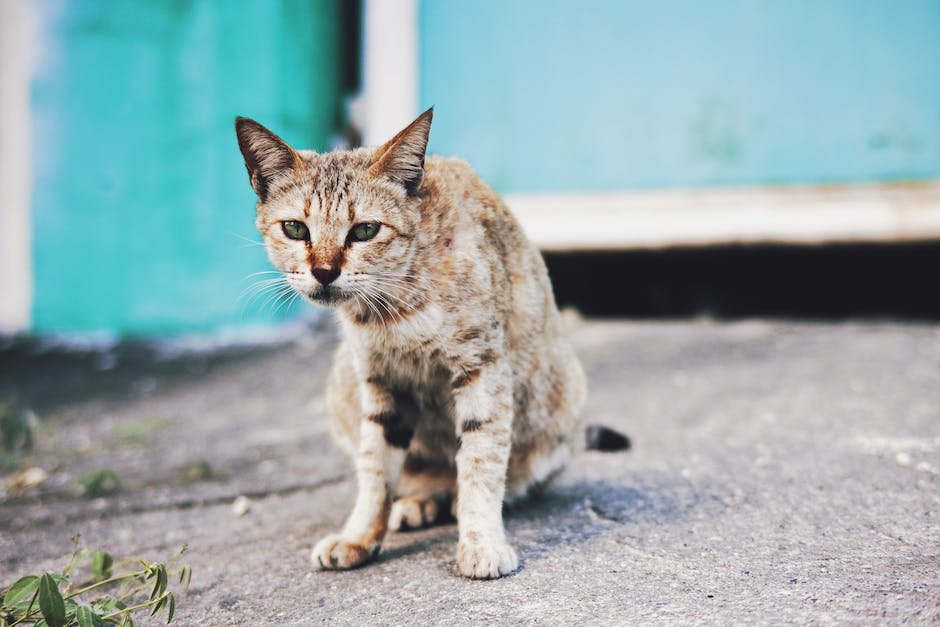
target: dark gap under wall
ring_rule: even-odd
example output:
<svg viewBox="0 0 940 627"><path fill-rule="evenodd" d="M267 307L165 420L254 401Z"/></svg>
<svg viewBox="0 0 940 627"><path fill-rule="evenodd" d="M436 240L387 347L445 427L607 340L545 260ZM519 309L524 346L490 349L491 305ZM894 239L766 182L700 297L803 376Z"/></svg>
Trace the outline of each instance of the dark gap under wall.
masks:
<svg viewBox="0 0 940 627"><path fill-rule="evenodd" d="M560 306L574 306L587 316L676 317L707 315L718 318L767 317L787 317L820 319L885 318L940 321L940 243L866 244L811 246L770 245L544 254Z"/></svg>

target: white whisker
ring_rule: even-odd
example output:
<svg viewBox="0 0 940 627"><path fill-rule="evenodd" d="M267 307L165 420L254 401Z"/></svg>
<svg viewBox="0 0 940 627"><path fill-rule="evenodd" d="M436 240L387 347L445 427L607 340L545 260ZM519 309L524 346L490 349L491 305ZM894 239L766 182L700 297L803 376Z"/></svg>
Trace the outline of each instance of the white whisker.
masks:
<svg viewBox="0 0 940 627"><path fill-rule="evenodd" d="M245 247L248 245L260 246L264 247L264 242L262 241L253 240L249 238L234 232L229 232L228 234L239 239L243 240L248 243Z"/></svg>
<svg viewBox="0 0 940 627"><path fill-rule="evenodd" d="M294 300L294 297L298 294L292 287L290 292L283 293L274 303L272 306L273 308L273 314L277 315L280 310L286 305ZM289 304L287 308L289 309Z"/></svg>
<svg viewBox="0 0 940 627"><path fill-rule="evenodd" d="M248 303L249 302L262 293L279 285L286 284L286 279L282 277L276 277L278 278L260 280L254 283L243 290L236 301L237 302L249 295Z"/></svg>
<svg viewBox="0 0 940 627"><path fill-rule="evenodd" d="M362 296L363 301L380 321L382 322L383 327L387 329L387 323L381 313L373 302L373 299L371 294L365 285L362 285L354 288L354 290L358 295Z"/></svg>
<svg viewBox="0 0 940 627"><path fill-rule="evenodd" d="M261 275L270 274L276 274L281 276L282 272L278 270L264 270L260 271L254 272L246 276L243 280L246 280L253 277Z"/></svg>
<svg viewBox="0 0 940 627"><path fill-rule="evenodd" d="M274 301L292 289L291 285L283 284L274 287L263 292L266 296L264 300L259 307L259 310L263 311Z"/></svg>
<svg viewBox="0 0 940 627"><path fill-rule="evenodd" d="M384 277L375 276L369 281L391 289L400 290L412 296L417 296L424 297L425 291L411 284L403 282L397 282L394 280Z"/></svg>

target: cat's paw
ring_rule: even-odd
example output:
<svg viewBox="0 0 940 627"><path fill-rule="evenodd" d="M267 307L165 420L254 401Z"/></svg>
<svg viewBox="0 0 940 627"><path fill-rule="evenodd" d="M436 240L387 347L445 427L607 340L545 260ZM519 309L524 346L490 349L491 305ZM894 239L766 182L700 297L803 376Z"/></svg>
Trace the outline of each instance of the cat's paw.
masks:
<svg viewBox="0 0 940 627"><path fill-rule="evenodd" d="M314 567L324 570L337 570L354 568L363 564L378 554L380 546L370 547L348 540L337 534L330 534L317 543L312 552L311 559Z"/></svg>
<svg viewBox="0 0 940 627"><path fill-rule="evenodd" d="M476 579L492 579L504 576L518 569L518 560L515 550L504 540L490 542L468 541L461 540L458 545L457 567L460 574L466 577Z"/></svg>
<svg viewBox="0 0 940 627"><path fill-rule="evenodd" d="M438 503L432 499L425 500L408 497L396 499L392 505L389 520L389 526L391 530L398 531L421 528L433 524L437 519L439 512Z"/></svg>

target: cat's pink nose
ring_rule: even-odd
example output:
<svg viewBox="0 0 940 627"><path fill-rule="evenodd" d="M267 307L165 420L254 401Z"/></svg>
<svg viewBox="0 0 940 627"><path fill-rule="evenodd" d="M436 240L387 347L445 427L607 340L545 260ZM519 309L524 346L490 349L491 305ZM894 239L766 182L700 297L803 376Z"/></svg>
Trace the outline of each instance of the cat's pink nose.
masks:
<svg viewBox="0 0 940 627"><path fill-rule="evenodd" d="M340 269L332 267L319 267L311 269L313 276L324 286L333 282L340 274Z"/></svg>

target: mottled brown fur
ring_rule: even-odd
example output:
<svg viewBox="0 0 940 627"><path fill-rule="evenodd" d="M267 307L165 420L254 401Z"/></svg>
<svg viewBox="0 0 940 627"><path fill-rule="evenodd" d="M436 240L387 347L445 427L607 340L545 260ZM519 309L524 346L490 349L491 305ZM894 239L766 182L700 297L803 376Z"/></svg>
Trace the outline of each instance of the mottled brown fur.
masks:
<svg viewBox="0 0 940 627"><path fill-rule="evenodd" d="M498 577L516 568L517 560L503 533L501 503L552 479L580 444L586 379L564 334L542 257L528 241L506 205L460 160L424 155L432 115L430 110L380 148L318 154L293 150L257 123L239 120L237 131L253 186L259 195L257 222L272 261L293 288L314 302L335 307L345 332L326 388L336 442L356 460L360 495L342 533L325 538L314 550L314 561L324 568L355 567L378 549L389 521L393 529L432 523L441 503L455 497L460 529L457 570L469 577ZM290 240L281 229L284 221L302 221L309 229L309 241ZM367 222L380 224L377 235L369 241L351 241L352 227ZM333 283L321 286L311 273L320 266L340 273Z"/></svg>

